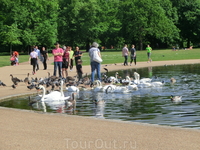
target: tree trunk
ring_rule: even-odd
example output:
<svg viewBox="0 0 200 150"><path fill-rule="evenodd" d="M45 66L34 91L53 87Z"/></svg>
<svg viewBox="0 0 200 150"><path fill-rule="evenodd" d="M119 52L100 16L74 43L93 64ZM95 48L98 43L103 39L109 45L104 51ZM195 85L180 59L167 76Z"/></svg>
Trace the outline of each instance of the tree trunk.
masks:
<svg viewBox="0 0 200 150"><path fill-rule="evenodd" d="M143 41L141 36L140 34L139 40L140 50L143 50Z"/></svg>
<svg viewBox="0 0 200 150"><path fill-rule="evenodd" d="M90 43L88 39L86 42L86 52L89 52L90 47Z"/></svg>
<svg viewBox="0 0 200 150"><path fill-rule="evenodd" d="M190 46L190 38L188 38L187 41L187 48L191 47Z"/></svg>
<svg viewBox="0 0 200 150"><path fill-rule="evenodd" d="M12 44L10 44L10 55L12 55Z"/></svg>

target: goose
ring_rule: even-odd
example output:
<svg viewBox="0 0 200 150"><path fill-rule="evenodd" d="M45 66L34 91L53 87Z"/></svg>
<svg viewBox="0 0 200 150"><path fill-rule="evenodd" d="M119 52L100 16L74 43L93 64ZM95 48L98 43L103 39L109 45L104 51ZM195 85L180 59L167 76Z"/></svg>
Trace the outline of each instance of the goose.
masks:
<svg viewBox="0 0 200 150"><path fill-rule="evenodd" d="M170 97L172 102L182 102L182 96L175 96L171 95L171 97Z"/></svg>
<svg viewBox="0 0 200 150"><path fill-rule="evenodd" d="M61 80L61 86L60 91L53 91L48 94L46 94L46 90L44 86L40 85L39 84L39 88L43 90L43 94L38 96L42 97L41 98L41 101L61 101L67 99L69 99L70 96L65 97L63 91L63 80Z"/></svg>
<svg viewBox="0 0 200 150"><path fill-rule="evenodd" d="M25 82L28 86L29 81L30 83L29 78L29 73L28 73L26 78L24 80L24 84Z"/></svg>
<svg viewBox="0 0 200 150"><path fill-rule="evenodd" d="M10 74L12 82L16 85L19 84L17 83L22 81L16 77L12 77L14 76L11 74Z"/></svg>

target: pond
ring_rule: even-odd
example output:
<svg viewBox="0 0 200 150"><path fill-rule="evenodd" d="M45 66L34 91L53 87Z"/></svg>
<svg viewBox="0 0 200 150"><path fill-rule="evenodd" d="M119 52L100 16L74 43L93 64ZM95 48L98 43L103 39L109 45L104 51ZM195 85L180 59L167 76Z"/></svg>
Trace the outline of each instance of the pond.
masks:
<svg viewBox="0 0 200 150"><path fill-rule="evenodd" d="M0 103L0 106L7 107L25 109L31 109L39 111L51 112L56 113L61 113L74 114L82 116L87 116L126 121L140 122L145 123L164 125L174 126L200 129L200 88L199 84L200 76L200 64L194 64L192 65L175 65L159 67L153 67L137 69L137 71L140 75L141 78L151 78L155 81L164 81L164 85L160 87L156 87L140 88L138 90L127 93L104 93L100 92L96 93L92 91L80 91L77 97L77 103L76 108L74 112L71 111L71 109L66 109L64 102L50 103L36 103L32 105L32 107L28 105L29 101L29 97L25 96L20 98L12 98ZM172 103L169 96L174 95L182 96L182 103ZM118 72L121 77L125 77L127 75L133 76L134 69L129 70L123 70ZM104 100L106 103L100 103L96 106L95 100ZM171 83L170 80L172 77L176 79L176 83ZM31 99L41 99L37 96L31 96ZM108 74L113 76L116 72L109 72ZM65 90L65 95L69 95L71 94Z"/></svg>

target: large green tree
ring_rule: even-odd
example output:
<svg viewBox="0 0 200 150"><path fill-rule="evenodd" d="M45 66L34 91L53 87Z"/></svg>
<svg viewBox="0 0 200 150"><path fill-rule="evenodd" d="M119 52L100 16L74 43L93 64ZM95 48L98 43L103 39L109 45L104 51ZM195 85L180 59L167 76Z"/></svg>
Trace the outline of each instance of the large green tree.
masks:
<svg viewBox="0 0 200 150"><path fill-rule="evenodd" d="M143 43L147 44L149 41L148 37L152 38L153 37L162 41L163 42L173 42L173 41L177 36L178 38L178 30L175 25L173 16L171 14L170 10L173 11L171 2L167 0L164 6L163 1L159 0L127 0L122 2L121 13L123 10L122 20L123 26L122 30L123 36L127 39L125 39L127 43L131 43L134 41L139 42L140 48L141 49L143 49ZM169 10L163 9L166 4L168 8L168 9Z"/></svg>
<svg viewBox="0 0 200 150"><path fill-rule="evenodd" d="M171 0L174 6L175 7L177 8L178 16L179 20L177 26L180 30L181 39L181 47L186 47L184 46L190 47L192 43L193 44L199 43L200 25L200 0ZM185 42L188 44L184 45L184 43Z"/></svg>

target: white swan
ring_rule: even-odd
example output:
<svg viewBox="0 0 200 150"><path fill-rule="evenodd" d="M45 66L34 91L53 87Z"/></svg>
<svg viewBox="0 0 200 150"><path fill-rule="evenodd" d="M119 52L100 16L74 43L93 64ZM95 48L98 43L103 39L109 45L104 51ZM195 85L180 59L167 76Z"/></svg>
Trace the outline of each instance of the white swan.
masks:
<svg viewBox="0 0 200 150"><path fill-rule="evenodd" d="M93 90L95 92L102 92L103 90L103 88L101 82L99 80L95 80L94 83L98 84L97 85Z"/></svg>
<svg viewBox="0 0 200 150"><path fill-rule="evenodd" d="M151 82L151 85L154 87L159 87L163 85L165 83L163 82L155 81L157 82Z"/></svg>
<svg viewBox="0 0 200 150"><path fill-rule="evenodd" d="M110 85L105 85L102 90L103 92L110 93L114 92L114 91L116 87L116 85L108 84Z"/></svg>
<svg viewBox="0 0 200 150"><path fill-rule="evenodd" d="M139 84L140 82L140 75L136 72L134 72L134 78L135 78L134 82L135 84Z"/></svg>
<svg viewBox="0 0 200 150"><path fill-rule="evenodd" d="M43 90L43 92L42 96L41 101L62 101L70 98L70 96L65 97L63 92L62 85L61 83L61 91L60 92L58 91L54 91L46 95L45 96L46 91L45 87L41 85L39 85L39 88Z"/></svg>
<svg viewBox="0 0 200 150"><path fill-rule="evenodd" d="M119 83L118 76L118 72L116 72L115 74L115 78L114 76L110 76L108 79L109 82Z"/></svg>
<svg viewBox="0 0 200 150"><path fill-rule="evenodd" d="M60 91L53 91L48 94L46 94L46 89L41 86L38 87L41 89L43 89L43 94L41 95L38 96L40 97L44 96L42 97L47 98L53 96L60 96L60 94L63 98L64 96L63 89L63 85L64 83L62 79L61 82Z"/></svg>
<svg viewBox="0 0 200 150"><path fill-rule="evenodd" d="M66 90L70 92L79 92L80 91L78 87L74 86L68 86L70 87L66 87Z"/></svg>

